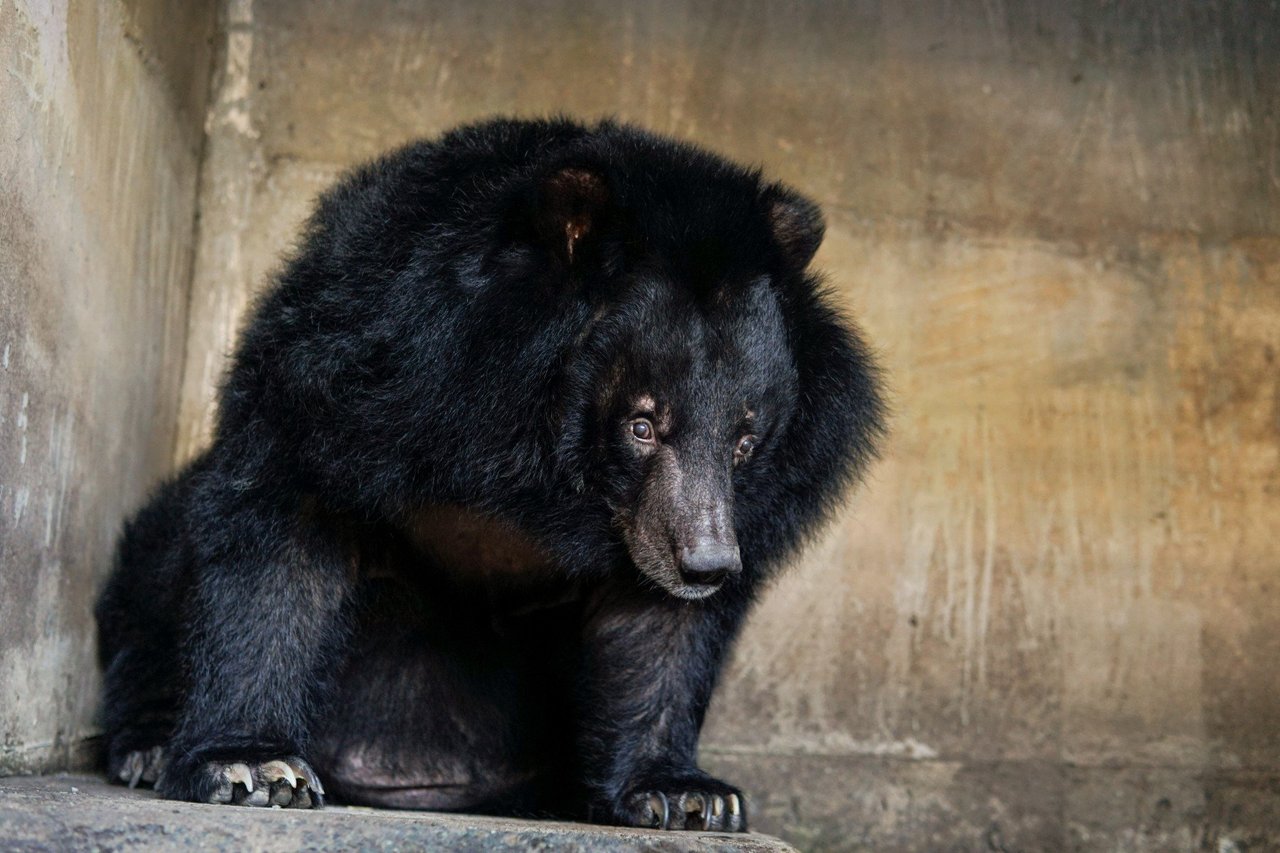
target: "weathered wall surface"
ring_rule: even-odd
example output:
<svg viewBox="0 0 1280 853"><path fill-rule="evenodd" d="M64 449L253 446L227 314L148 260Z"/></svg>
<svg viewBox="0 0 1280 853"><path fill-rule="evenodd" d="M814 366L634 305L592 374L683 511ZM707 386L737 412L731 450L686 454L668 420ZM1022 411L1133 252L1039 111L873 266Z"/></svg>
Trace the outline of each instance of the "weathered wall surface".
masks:
<svg viewBox="0 0 1280 853"><path fill-rule="evenodd" d="M1190 849L1202 844L1280 844L1275 792L1280 782L1280 398L1280 17L1274 4L1235 2L1003 2L489 3L232 0L211 129L178 453L184 459L205 440L211 391L242 310L286 248L311 198L343 168L411 138L496 112L610 114L697 140L788 179L826 204L832 225L819 261L880 348L894 386L896 417L889 453L845 515L758 609L711 715L704 758L755 793L757 825L812 848L1017 849Z"/></svg>
<svg viewBox="0 0 1280 853"><path fill-rule="evenodd" d="M0 774L82 764L98 693L90 608L122 517L171 466L194 235L198 166L214 17L212 3L142 0L69 3L64 0L0 1Z"/></svg>

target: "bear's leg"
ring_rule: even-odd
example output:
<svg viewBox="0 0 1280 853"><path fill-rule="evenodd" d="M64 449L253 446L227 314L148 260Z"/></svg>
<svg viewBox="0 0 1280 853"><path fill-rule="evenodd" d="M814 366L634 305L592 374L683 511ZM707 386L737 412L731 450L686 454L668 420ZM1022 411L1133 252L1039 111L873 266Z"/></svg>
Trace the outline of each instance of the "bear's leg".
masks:
<svg viewBox="0 0 1280 853"><path fill-rule="evenodd" d="M682 602L655 591L619 586L601 590L588 615L582 638L579 735L580 758L591 801L591 819L606 823L679 829L743 831L748 827L742 791L704 773L696 765L698 739L706 710L726 652L738 630L749 601L742 590L727 587L707 601Z"/></svg>
<svg viewBox="0 0 1280 853"><path fill-rule="evenodd" d="M95 607L99 656L103 671L102 723L109 781L130 785L155 784L165 763L163 748L174 730L182 691L177 618L181 610L180 593L188 571L183 549L182 520L190 477L185 475L164 486L144 509L127 524L116 553L116 565Z"/></svg>
<svg viewBox="0 0 1280 853"><path fill-rule="evenodd" d="M119 651L110 662L104 676L104 720L108 780L132 786L155 784L164 766L165 756L162 747L170 738L174 725L177 708L178 687L173 682L178 666L172 646L157 645L148 646L130 646Z"/></svg>
<svg viewBox="0 0 1280 853"><path fill-rule="evenodd" d="M308 512L301 502L272 494L260 481L214 472L193 498L190 518L195 578L184 616L186 635L182 650L189 685L157 788L167 798L203 802L242 802L252 805L319 806L323 794L305 758L314 724L325 711L335 673L348 652L349 632L346 625L353 570L335 525Z"/></svg>
<svg viewBox="0 0 1280 853"><path fill-rule="evenodd" d="M487 601L454 595L447 588L409 589L397 582L379 578L363 585L358 609L362 616L355 645L336 692L333 710L318 733L311 754L330 794L341 802L384 807L535 815L557 810L544 792L563 793L568 772L556 770L572 758L562 739L569 707L564 687L548 673L547 636L569 619L539 615L537 625L495 619Z"/></svg>

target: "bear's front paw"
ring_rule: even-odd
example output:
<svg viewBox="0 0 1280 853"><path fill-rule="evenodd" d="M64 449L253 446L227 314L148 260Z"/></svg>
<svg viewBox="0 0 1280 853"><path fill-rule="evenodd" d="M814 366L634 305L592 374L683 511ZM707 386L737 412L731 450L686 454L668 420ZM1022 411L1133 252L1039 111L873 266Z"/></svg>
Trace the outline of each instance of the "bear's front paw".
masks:
<svg viewBox="0 0 1280 853"><path fill-rule="evenodd" d="M741 791L703 773L653 776L634 786L610 811L610 822L621 825L659 829L738 832L747 830L746 801Z"/></svg>
<svg viewBox="0 0 1280 853"><path fill-rule="evenodd" d="M261 762L209 761L200 764L183 778L173 772L177 769L170 764L157 784L158 789L169 798L216 804L231 804L262 807L277 806L284 808L320 808L323 804L323 786L314 771L304 759L293 756Z"/></svg>

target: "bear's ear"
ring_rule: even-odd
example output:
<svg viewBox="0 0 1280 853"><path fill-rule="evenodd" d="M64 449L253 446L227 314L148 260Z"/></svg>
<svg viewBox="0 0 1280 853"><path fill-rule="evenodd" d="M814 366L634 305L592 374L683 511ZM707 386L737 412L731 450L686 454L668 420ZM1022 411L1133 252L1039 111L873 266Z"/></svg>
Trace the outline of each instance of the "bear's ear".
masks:
<svg viewBox="0 0 1280 853"><path fill-rule="evenodd" d="M538 236L569 263L573 262L583 241L598 231L610 194L603 174L588 168L572 166L561 168L544 179L539 186L535 213Z"/></svg>
<svg viewBox="0 0 1280 853"><path fill-rule="evenodd" d="M825 222L823 214L817 204L781 184L775 183L767 187L764 192L767 213L774 240L785 256L800 270L806 267L821 244L825 231Z"/></svg>

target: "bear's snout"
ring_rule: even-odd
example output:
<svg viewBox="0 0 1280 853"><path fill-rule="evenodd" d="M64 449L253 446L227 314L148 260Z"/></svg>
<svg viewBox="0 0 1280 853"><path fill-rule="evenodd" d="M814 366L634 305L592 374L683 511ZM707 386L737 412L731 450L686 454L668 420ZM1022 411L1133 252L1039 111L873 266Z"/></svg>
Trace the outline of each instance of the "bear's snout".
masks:
<svg viewBox="0 0 1280 853"><path fill-rule="evenodd" d="M689 452L677 454L670 448L660 448L641 489L635 512L624 517L621 526L632 560L640 571L667 591L680 598L695 600L711 596L725 582L742 571L742 562L733 524L733 496L729 471Z"/></svg>
<svg viewBox="0 0 1280 853"><path fill-rule="evenodd" d="M694 543L692 547L681 547L677 555L679 573L684 582L693 586L718 587L727 577L740 573L742 568L738 546L707 540L702 540Z"/></svg>

